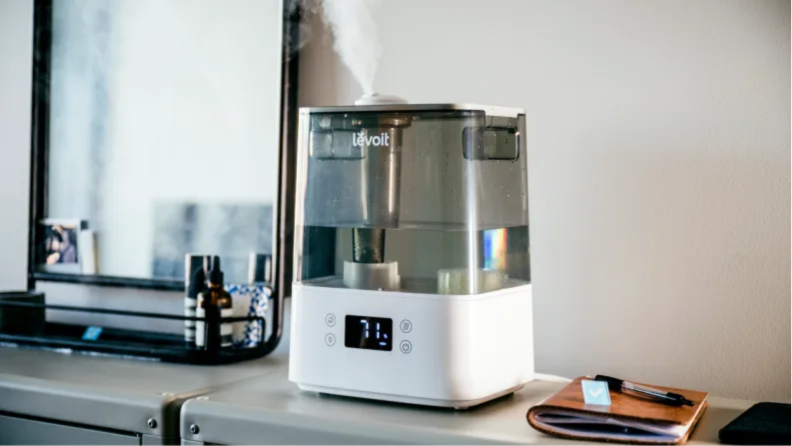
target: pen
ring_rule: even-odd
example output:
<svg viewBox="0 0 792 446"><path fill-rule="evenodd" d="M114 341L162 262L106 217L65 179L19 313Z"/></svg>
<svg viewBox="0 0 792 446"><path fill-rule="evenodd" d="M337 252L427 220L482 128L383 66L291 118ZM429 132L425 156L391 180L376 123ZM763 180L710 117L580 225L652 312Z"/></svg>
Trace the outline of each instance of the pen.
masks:
<svg viewBox="0 0 792 446"><path fill-rule="evenodd" d="M684 396L676 393L668 392L658 389L625 381L620 379L602 375L597 375L591 379L598 381L602 381L607 383L610 390L622 392L629 391L653 398L666 404L678 406L683 405L694 406L694 402L685 398Z"/></svg>

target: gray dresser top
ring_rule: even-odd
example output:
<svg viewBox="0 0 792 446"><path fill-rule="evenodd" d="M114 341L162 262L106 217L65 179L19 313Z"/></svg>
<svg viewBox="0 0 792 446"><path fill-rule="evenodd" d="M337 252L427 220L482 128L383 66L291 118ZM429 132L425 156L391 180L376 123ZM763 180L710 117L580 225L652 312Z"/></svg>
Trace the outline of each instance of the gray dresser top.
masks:
<svg viewBox="0 0 792 446"><path fill-rule="evenodd" d="M181 417L181 435L186 442L234 444L481 444L489 443L516 444L546 444L571 442L543 435L530 427L525 419L528 410L562 387L564 383L540 381L531 382L513 395L464 411L457 411L317 394L300 390L288 380L287 365L278 365L276 371L233 387L185 402ZM710 397L710 404L688 444L717 443L718 430L754 403ZM193 425L198 426L197 435L190 430Z"/></svg>
<svg viewBox="0 0 792 446"><path fill-rule="evenodd" d="M275 371L277 365L283 365L284 358L271 356L238 364L223 366L189 366L119 358L79 355L29 349L0 348L0 411L33 417L166 437L178 436L177 423L181 403L187 399L219 390L230 385ZM149 419L155 420L155 428L150 426Z"/></svg>

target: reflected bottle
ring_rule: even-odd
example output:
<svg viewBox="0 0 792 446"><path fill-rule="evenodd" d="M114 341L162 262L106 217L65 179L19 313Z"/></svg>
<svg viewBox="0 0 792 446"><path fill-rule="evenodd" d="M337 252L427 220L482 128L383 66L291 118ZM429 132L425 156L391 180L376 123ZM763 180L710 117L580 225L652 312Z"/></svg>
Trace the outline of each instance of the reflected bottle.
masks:
<svg viewBox="0 0 792 446"><path fill-rule="evenodd" d="M205 272L208 268L211 258L210 256L202 255L186 254L185 259L185 299L184 301L186 317L196 317L196 311L199 294L207 289ZM190 345L196 345L196 321L188 319L185 323L185 341Z"/></svg>
<svg viewBox="0 0 792 446"><path fill-rule="evenodd" d="M233 303L231 295L224 288L224 275L221 269L220 258L214 255L208 276L209 288L199 294L196 316L206 321L196 323L196 347L214 350L232 346L233 340L233 323L220 323L221 318L233 317Z"/></svg>

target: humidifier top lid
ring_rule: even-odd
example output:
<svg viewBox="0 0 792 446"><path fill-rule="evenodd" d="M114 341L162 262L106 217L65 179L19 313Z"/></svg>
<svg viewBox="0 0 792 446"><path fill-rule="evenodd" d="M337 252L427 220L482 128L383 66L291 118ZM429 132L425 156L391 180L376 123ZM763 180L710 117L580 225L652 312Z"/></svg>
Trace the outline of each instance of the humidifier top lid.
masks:
<svg viewBox="0 0 792 446"><path fill-rule="evenodd" d="M300 114L332 113L388 112L431 112L454 111L482 111L488 116L502 117L507 118L515 118L525 114L524 109L518 108L461 103L429 104L391 103L363 102L359 99L356 103L362 103L366 105L325 106L315 107L304 107L300 108Z"/></svg>

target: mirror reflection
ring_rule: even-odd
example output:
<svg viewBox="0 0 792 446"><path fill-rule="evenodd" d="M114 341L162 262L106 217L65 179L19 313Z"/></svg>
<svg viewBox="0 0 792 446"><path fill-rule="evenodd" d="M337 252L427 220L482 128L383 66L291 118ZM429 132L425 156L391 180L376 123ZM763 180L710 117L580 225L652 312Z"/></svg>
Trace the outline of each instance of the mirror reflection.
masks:
<svg viewBox="0 0 792 446"><path fill-rule="evenodd" d="M280 114L282 15L280 2L255 0L60 0L53 2L46 201L46 220L40 222L43 254L38 262L45 271L156 279L184 279L184 253L220 254L229 281L245 280L250 252L273 253L273 220L277 195Z"/></svg>

